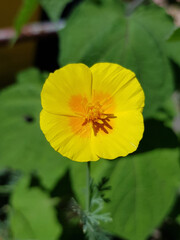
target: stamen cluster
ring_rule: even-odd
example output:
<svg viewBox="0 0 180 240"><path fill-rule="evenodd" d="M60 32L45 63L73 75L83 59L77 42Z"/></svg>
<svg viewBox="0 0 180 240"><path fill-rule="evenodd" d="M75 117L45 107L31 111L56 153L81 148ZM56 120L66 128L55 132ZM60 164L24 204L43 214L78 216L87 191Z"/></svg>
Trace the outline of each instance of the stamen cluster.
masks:
<svg viewBox="0 0 180 240"><path fill-rule="evenodd" d="M112 126L110 124L110 119L116 117L112 114L108 114L104 113L104 111L101 104L98 102L95 104L88 104L87 107L87 111L83 125L85 125L90 122L92 123L93 131L94 129L94 133L96 136L100 129L104 132L107 133L109 133L107 129L112 129Z"/></svg>
<svg viewBox="0 0 180 240"><path fill-rule="evenodd" d="M103 111L102 107L100 103L96 103L95 105L89 104L87 108L87 112L86 119L89 123L89 121L94 122L98 122L99 124L103 124L102 118L103 119L105 119L107 117L103 112Z"/></svg>

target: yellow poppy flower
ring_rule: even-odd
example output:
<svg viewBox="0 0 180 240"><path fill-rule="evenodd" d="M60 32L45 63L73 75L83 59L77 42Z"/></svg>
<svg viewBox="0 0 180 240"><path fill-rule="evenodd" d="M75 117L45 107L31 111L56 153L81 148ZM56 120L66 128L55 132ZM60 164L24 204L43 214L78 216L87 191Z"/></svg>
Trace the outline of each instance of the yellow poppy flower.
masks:
<svg viewBox="0 0 180 240"><path fill-rule="evenodd" d="M100 158L112 159L129 154L136 150L143 134L144 126L142 112L144 105L144 93L134 73L131 71L117 64L107 63L98 63L89 68L83 64L70 64L50 74L43 87L41 94L41 100L43 109L40 115L40 126L47 140L56 151L72 160L80 162L96 161Z"/></svg>

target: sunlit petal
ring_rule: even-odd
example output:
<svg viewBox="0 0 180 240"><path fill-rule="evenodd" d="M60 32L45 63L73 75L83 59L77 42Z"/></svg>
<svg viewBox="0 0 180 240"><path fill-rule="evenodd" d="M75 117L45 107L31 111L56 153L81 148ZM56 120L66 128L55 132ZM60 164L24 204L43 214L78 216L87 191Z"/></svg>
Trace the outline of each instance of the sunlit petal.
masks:
<svg viewBox="0 0 180 240"><path fill-rule="evenodd" d="M96 96L97 92L102 92L114 98L113 105L115 102L115 112L118 112L131 110L142 109L144 106L144 93L141 86L133 72L117 64L107 63L97 63L91 67L91 69L93 77L93 92ZM104 101L108 101L108 97L107 96L104 100ZM106 108L110 107L111 109L111 104L109 104Z"/></svg>
<svg viewBox="0 0 180 240"><path fill-rule="evenodd" d="M91 93L92 77L91 72L87 66L83 64L70 64L66 66L57 70L53 73L50 74L45 83L42 90L41 95L42 107L47 111L51 113L65 115L75 115L70 106L69 107L69 103L72 99L72 96L76 96L78 95L89 100L91 97Z"/></svg>
<svg viewBox="0 0 180 240"><path fill-rule="evenodd" d="M40 126L46 138L53 148L64 156L76 161L83 162L91 161L95 161L99 159L92 149L91 143L90 138L91 140L92 129L90 126L82 127L82 118L75 117L71 117L56 115L49 113L42 109L40 116Z"/></svg>
<svg viewBox="0 0 180 240"><path fill-rule="evenodd" d="M110 123L111 124L113 129L110 129L106 128L107 132L101 131L100 130L98 135L92 137L94 151L95 151L97 155L101 157L101 158L112 159L116 158L120 156L125 156L135 151L137 148L142 137L144 131L144 127L143 118L141 113L137 111L129 111L118 114L116 118L112 119L112 124Z"/></svg>

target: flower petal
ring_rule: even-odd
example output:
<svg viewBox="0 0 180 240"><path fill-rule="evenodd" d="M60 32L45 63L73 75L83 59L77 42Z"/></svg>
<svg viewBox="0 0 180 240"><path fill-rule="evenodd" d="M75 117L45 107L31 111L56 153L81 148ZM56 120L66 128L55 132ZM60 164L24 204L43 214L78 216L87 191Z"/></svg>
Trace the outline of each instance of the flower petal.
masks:
<svg viewBox="0 0 180 240"><path fill-rule="evenodd" d="M125 156L131 153L137 149L140 140L141 140L144 130L144 126L142 113L138 111L126 111L128 112L123 112L117 115L117 118L111 119L113 128L112 130L108 131L108 133L104 132L101 132L92 138L92 142L95 153L101 158L112 159L116 158L120 156Z"/></svg>
<svg viewBox="0 0 180 240"><path fill-rule="evenodd" d="M112 97L113 97L115 104L115 110L114 114L119 112L140 109L141 111L144 106L144 93L140 84L136 78L134 73L131 71L117 64L109 63L97 63L90 68L93 76L93 82L92 89L93 95L96 95L96 92L103 92L108 95Z"/></svg>
<svg viewBox="0 0 180 240"><path fill-rule="evenodd" d="M72 109L70 105L70 101L72 101L72 97L80 96L83 100L84 98L88 100L91 98L92 82L92 77L90 69L86 65L82 64L70 64L66 66L57 70L53 73L50 74L44 85L41 93L41 97L42 107L48 112L56 114L67 115L76 115Z"/></svg>
<svg viewBox="0 0 180 240"><path fill-rule="evenodd" d="M92 126L87 125L82 127L83 119L78 117L70 117L52 114L42 110L40 116L40 126L47 140L54 149L62 155L71 159L72 160L80 162L96 161L100 158L94 153L91 143Z"/></svg>

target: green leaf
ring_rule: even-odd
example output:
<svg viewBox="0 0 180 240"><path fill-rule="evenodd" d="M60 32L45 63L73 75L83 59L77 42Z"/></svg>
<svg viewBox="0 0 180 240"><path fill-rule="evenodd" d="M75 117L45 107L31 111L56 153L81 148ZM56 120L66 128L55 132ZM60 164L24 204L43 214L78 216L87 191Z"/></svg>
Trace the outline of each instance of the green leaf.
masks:
<svg viewBox="0 0 180 240"><path fill-rule="evenodd" d="M19 11L15 20L14 26L16 31L17 36L18 38L18 34L19 35L24 24L28 23L27 22L30 18L38 6L38 0L23 0L22 6L21 7Z"/></svg>
<svg viewBox="0 0 180 240"><path fill-rule="evenodd" d="M180 41L180 28L176 28L172 33L168 39L168 41Z"/></svg>
<svg viewBox="0 0 180 240"><path fill-rule="evenodd" d="M58 20L66 5L72 1L73 0L38 0L41 5L44 9L49 17L52 21L56 21Z"/></svg>
<svg viewBox="0 0 180 240"><path fill-rule="evenodd" d="M172 97L168 99L167 99L157 113L157 114L154 115L154 118L157 120L163 121L165 125L170 127L170 129L173 125L173 121L178 114L177 107L175 101L173 97Z"/></svg>
<svg viewBox="0 0 180 240"><path fill-rule="evenodd" d="M180 65L180 54L178 54L180 51L180 42L178 41L167 41L168 38L170 34L174 31L175 27L175 26L172 19L169 15L166 14L165 10L154 5L155 6L151 5L153 6L149 8L145 6L147 14L145 16L144 14L145 22L148 23L149 29L150 32L155 34L156 38L157 38L161 41L161 45L163 45L165 50L165 52L169 58L179 65Z"/></svg>
<svg viewBox="0 0 180 240"><path fill-rule="evenodd" d="M179 225L180 223L180 216L179 214L176 218L176 221Z"/></svg>
<svg viewBox="0 0 180 240"><path fill-rule="evenodd" d="M180 66L180 53L179 55L180 49L180 42L178 41L176 42L167 42L167 44L166 44L168 56L177 64Z"/></svg>
<svg viewBox="0 0 180 240"><path fill-rule="evenodd" d="M55 211L53 205L53 200L49 198L50 197L38 188L28 188L29 180L26 176L26 178L21 179L16 187L14 192L11 198L11 204L12 208L10 216L10 220L11 228L13 236L13 239L25 240L29 239L40 240L57 240L60 235L62 231L61 225L57 221Z"/></svg>
<svg viewBox="0 0 180 240"><path fill-rule="evenodd" d="M60 44L61 52L59 61L63 65L72 62L82 62L90 66L97 62L114 62L129 68L135 72L145 91L146 99L146 106L144 111L144 115L146 118L151 117L158 111L165 99L167 99L172 93L174 86L172 70L171 66L167 57L165 45L165 40L160 37L164 34L166 28L166 34L171 30L172 25L169 21L162 26L162 30L156 23L156 18L168 18L164 11L157 6L151 5L139 7L130 17L126 17L124 13L123 7L113 1L98 5L92 3L87 1L77 7L67 22L67 27L60 32Z"/></svg>
<svg viewBox="0 0 180 240"><path fill-rule="evenodd" d="M39 127L39 115L41 110L40 95L42 87L43 78L37 70L32 69L22 73L19 76L19 83L7 88L0 93L0 110L1 114L0 123L0 135L3 141L0 141L0 148L1 156L0 167L10 167L15 169L19 169L25 172L30 173L34 172L39 175L44 185L48 188L52 188L56 183L64 174L70 161L54 151L45 138ZM39 83L37 82L39 77Z"/></svg>
<svg viewBox="0 0 180 240"><path fill-rule="evenodd" d="M179 183L179 175L178 177L179 168L178 161L179 153L179 149L170 149L158 150L158 149L148 153L142 154L119 161L114 170L111 174L110 183L113 186L112 189L111 195L113 203L107 206L107 210L111 211L114 220L109 229L116 234L119 234L129 239L138 240L145 239L148 235L152 233L154 228L159 226L172 207L175 200L176 195Z"/></svg>
<svg viewBox="0 0 180 240"><path fill-rule="evenodd" d="M150 120L146 122L144 137L139 147L138 152L125 158L117 159L112 161L108 160L101 160L91 163L91 172L95 182L97 183L104 177L109 178L110 179L108 183L112 188L112 190L107 191L105 197L110 198L111 201L105 205L104 212L109 212L114 222L102 226L103 228L120 237L130 240L144 240L152 233L155 228L159 227L164 219L170 211L175 201L180 182L179 171L179 152L177 138L170 128L164 126L160 121ZM74 163L71 168L72 185L78 200L83 208L85 204L85 197L86 185L85 181L86 177L86 164Z"/></svg>
<svg viewBox="0 0 180 240"><path fill-rule="evenodd" d="M157 149L152 151L127 157L128 158L119 159L111 161L101 160L96 163L92 163L92 174L97 182L103 176L110 177L110 181L109 184L113 187L109 194L111 199L110 203L106 204L105 212L110 212L113 222L104 226L105 229L118 236L131 240L144 240L148 235L152 233L154 228L158 227L170 210L175 200L176 195L179 183L179 168L178 161L179 153L178 149ZM85 187L83 183L85 178L84 173L84 165L78 164L72 171L72 180L74 188L79 199L84 200L84 194L83 194Z"/></svg>
<svg viewBox="0 0 180 240"><path fill-rule="evenodd" d="M17 77L17 82L21 84L43 84L45 80L48 76L48 73L46 72L41 73L38 69L34 68L30 68L28 69L27 69L18 73L16 79Z"/></svg>
<svg viewBox="0 0 180 240"><path fill-rule="evenodd" d="M62 47L59 62L64 65L70 62L77 62L81 60L86 57L86 52L93 49L92 43L94 46L97 42L97 44L101 41L103 36L107 38L113 26L119 19L119 15L122 15L120 7L116 8L112 5L108 3L104 4L96 5L89 1L85 1L78 6L71 15L67 22L65 29L60 32L60 38L62 42L61 47ZM100 56L101 52L99 48L97 53L94 49L91 55L86 58L86 62L90 62L90 65L93 61L95 56ZM108 13L108 18L106 17ZM103 44L103 42L100 43Z"/></svg>
<svg viewBox="0 0 180 240"><path fill-rule="evenodd" d="M156 37L161 40L161 44L163 44L165 50L168 57L173 60L173 61L179 65L180 65L180 54L178 54L180 51L180 42L178 41L167 41L167 39L172 32L175 28L175 26L171 17L165 13L165 11L161 8L154 6L153 9L153 13L150 9L146 9L150 12L145 17L149 27L150 31L155 33ZM152 21L152 17L153 15L153 19L156 21Z"/></svg>

